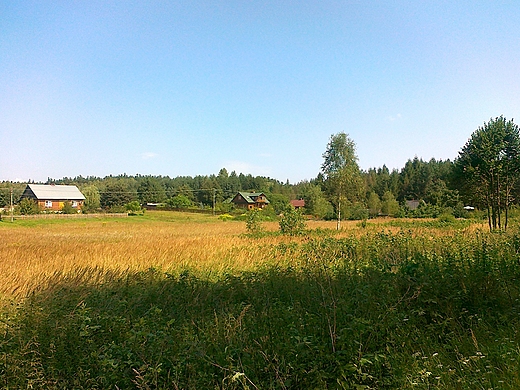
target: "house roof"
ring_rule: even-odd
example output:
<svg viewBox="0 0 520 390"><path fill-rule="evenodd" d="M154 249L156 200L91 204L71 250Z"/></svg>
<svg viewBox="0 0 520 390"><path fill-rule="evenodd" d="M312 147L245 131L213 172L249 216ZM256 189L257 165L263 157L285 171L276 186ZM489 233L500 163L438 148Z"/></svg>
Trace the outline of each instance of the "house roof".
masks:
<svg viewBox="0 0 520 390"><path fill-rule="evenodd" d="M265 194L261 192L238 192L247 203L252 203L252 204L256 203L256 200L255 199L260 196L263 195L265 196ZM269 202L266 197L265 203L269 203Z"/></svg>
<svg viewBox="0 0 520 390"><path fill-rule="evenodd" d="M305 200L301 199L297 199L299 200L291 200L290 203L293 207L305 207Z"/></svg>
<svg viewBox="0 0 520 390"><path fill-rule="evenodd" d="M420 201L418 200L406 200L405 202L407 207L411 210L413 210L417 209L420 203Z"/></svg>
<svg viewBox="0 0 520 390"><path fill-rule="evenodd" d="M26 189L24 193L30 190L38 200L85 200L85 196L81 193L77 187L73 185L50 185L32 184L28 184Z"/></svg>

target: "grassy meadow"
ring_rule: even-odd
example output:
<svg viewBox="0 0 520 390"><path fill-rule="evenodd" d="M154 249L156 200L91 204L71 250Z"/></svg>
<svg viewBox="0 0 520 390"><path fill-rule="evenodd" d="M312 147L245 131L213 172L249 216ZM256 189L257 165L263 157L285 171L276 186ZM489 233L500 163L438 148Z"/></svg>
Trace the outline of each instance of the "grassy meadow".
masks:
<svg viewBox="0 0 520 390"><path fill-rule="evenodd" d="M342 231L335 231L335 222L307 221L307 234L295 237L279 235L277 222L264 223L265 234L247 236L245 222L220 220L214 216L168 212L149 212L142 216L117 219L1 221L0 231L0 388L11 389L494 389L520 389L520 231L514 226L506 233L488 233L485 225L460 221L375 220L365 223L344 221Z"/></svg>

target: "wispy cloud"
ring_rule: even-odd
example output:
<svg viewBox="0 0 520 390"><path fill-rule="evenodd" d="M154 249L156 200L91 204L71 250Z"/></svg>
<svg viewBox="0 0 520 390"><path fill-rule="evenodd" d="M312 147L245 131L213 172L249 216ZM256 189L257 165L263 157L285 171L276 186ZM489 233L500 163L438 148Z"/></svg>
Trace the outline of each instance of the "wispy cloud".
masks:
<svg viewBox="0 0 520 390"><path fill-rule="evenodd" d="M229 172L235 171L237 174L241 173L246 174L250 174L254 176L260 175L261 176L269 176L270 170L268 167L256 165L241 161L233 160L235 161L227 161L224 165Z"/></svg>
<svg viewBox="0 0 520 390"><path fill-rule="evenodd" d="M145 160L152 159L158 157L158 154L151 152L146 152L141 154L141 158Z"/></svg>
<svg viewBox="0 0 520 390"><path fill-rule="evenodd" d="M392 122L399 120L403 117L402 116L399 112L397 115L387 117L387 121L388 120Z"/></svg>

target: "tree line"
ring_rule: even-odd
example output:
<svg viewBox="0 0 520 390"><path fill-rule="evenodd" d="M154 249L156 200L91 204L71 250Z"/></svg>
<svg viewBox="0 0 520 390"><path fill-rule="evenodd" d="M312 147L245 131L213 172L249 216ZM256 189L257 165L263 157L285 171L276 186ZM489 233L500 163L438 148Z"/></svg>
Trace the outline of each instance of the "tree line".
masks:
<svg viewBox="0 0 520 390"><path fill-rule="evenodd" d="M517 124L502 117L493 118L475 131L454 161L431 159L427 161L417 157L409 159L401 169L390 169L385 166L363 170L359 168L354 141L345 132L332 135L323 155L323 163L317 177L293 184L268 177L232 172L222 168L216 175L180 176L124 175L100 177L82 177L55 179L48 178L47 184L76 184L86 197L85 211L90 212L100 209L107 211L119 211L130 202L163 204L169 207L179 208L198 207L229 211L231 206L227 201L239 191L264 192L270 201L270 210L276 214L284 210L291 199L305 199L305 212L318 218L333 219L361 219L380 215L420 217L436 217L445 212L461 218L467 213L464 207L469 205L487 211L489 225L492 229L506 227L509 210L517 202L518 180L520 169L520 138ZM1 182L0 187L0 208L9 205L11 188L16 203L26 185L21 183ZM415 201L415 206L409 207L408 201Z"/></svg>
<svg viewBox="0 0 520 390"><path fill-rule="evenodd" d="M417 158L408 161L400 172L389 172L385 167L362 172L358 166L354 143L345 132L332 135L323 156L324 160L321 169L323 187L334 204L339 228L340 226L342 205L348 206L350 210L363 209L372 214L403 215L410 211L411 216L435 216L439 213L449 213L455 216L463 216L469 204L487 211L487 217L490 230L507 228L510 207L518 202L520 175L520 129L513 121L500 116L489 120L477 129L462 148L454 162L432 160L425 162ZM406 210L407 200L415 200L415 205Z"/></svg>
<svg viewBox="0 0 520 390"><path fill-rule="evenodd" d="M93 176L55 179L49 178L44 184L55 184L76 185L86 197L86 211L94 211L95 209L112 210L118 209L131 202L137 201L141 204L154 203L161 203L180 208L194 207L211 208L214 202L219 209L225 209L224 203L239 191L264 192L275 211L283 210L291 199L304 199L306 204L306 212L319 218L335 218L336 208L331 191L331 185L321 171L315 178L293 184L268 177L232 172L222 168L217 175L182 176L176 177L144 175L127 175L107 176L102 178ZM401 170L390 170L385 166L358 172L363 190L344 206L344 214L346 218L356 218L358 210L371 209L371 215L384 214L396 214L401 203L408 199L421 199L429 204L447 206L452 204L452 199L450 175L454 165L449 161L423 160L416 157L407 162ZM13 201L17 204L27 183L1 182L0 187L0 207L7 207L10 202L10 190L13 189Z"/></svg>

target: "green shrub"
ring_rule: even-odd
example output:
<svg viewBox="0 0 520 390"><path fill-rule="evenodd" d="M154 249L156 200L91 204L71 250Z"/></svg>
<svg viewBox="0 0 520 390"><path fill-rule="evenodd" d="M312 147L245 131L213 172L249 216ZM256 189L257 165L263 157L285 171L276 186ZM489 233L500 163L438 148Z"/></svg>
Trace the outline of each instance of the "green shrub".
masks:
<svg viewBox="0 0 520 390"><path fill-rule="evenodd" d="M100 201L100 194L98 188L94 185L89 185L84 187L81 191L85 197L85 200L82 209L83 213L87 213L98 212L101 206Z"/></svg>
<svg viewBox="0 0 520 390"><path fill-rule="evenodd" d="M36 201L32 199L27 198L23 198L20 202L17 207L17 211L22 215L32 215L37 214L41 211L40 210Z"/></svg>
<svg viewBox="0 0 520 390"><path fill-rule="evenodd" d="M251 234L258 234L262 232L263 231L263 227L261 223L261 219L260 210L259 210L255 208L250 210L246 213L246 228L248 233Z"/></svg>
<svg viewBox="0 0 520 390"><path fill-rule="evenodd" d="M287 206L279 222L280 230L282 234L295 235L300 235L304 233L306 228L304 217L301 211L296 209L291 206Z"/></svg>
<svg viewBox="0 0 520 390"><path fill-rule="evenodd" d="M125 206L118 205L114 205L105 210L109 213L126 213L127 211L127 210Z"/></svg>
<svg viewBox="0 0 520 390"><path fill-rule="evenodd" d="M381 200L381 213L384 215L390 216L394 216L398 213L399 213L400 208L399 204L395 198L395 197L391 191L386 191L383 195L382 199Z"/></svg>
<svg viewBox="0 0 520 390"><path fill-rule="evenodd" d="M464 209L464 205L462 202L458 202L453 208L452 210L452 214L453 214L455 218L468 218L469 214L467 210Z"/></svg>
<svg viewBox="0 0 520 390"><path fill-rule="evenodd" d="M65 201L61 209L61 212L64 214L76 214L78 210L76 208L72 207L72 205L70 201Z"/></svg>
<svg viewBox="0 0 520 390"><path fill-rule="evenodd" d="M143 215L145 211L146 210L141 207L140 202L136 200L126 204L124 208L126 212L130 215Z"/></svg>
<svg viewBox="0 0 520 390"><path fill-rule="evenodd" d="M454 223L457 221L454 215L449 213L443 213L437 217L438 221L444 223L450 223L448 224Z"/></svg>
<svg viewBox="0 0 520 390"><path fill-rule="evenodd" d="M234 204L230 202L217 202L216 207L216 211L222 212L228 214L232 212L234 207Z"/></svg>
<svg viewBox="0 0 520 390"><path fill-rule="evenodd" d="M347 219L352 220L364 220L368 219L369 215L369 211L363 204L357 203L351 206L348 210L348 215Z"/></svg>
<svg viewBox="0 0 520 390"><path fill-rule="evenodd" d="M175 208L186 208L190 207L194 204L193 203L186 195L180 194L179 194L167 200L166 202L170 207Z"/></svg>
<svg viewBox="0 0 520 390"><path fill-rule="evenodd" d="M440 206L429 204L421 201L417 209L412 211L409 216L415 218L438 218L442 214L446 212L445 208Z"/></svg>
<svg viewBox="0 0 520 390"><path fill-rule="evenodd" d="M276 220L277 217L279 213L278 214L276 210L272 205L268 205L262 209L261 212L260 216L262 220Z"/></svg>

